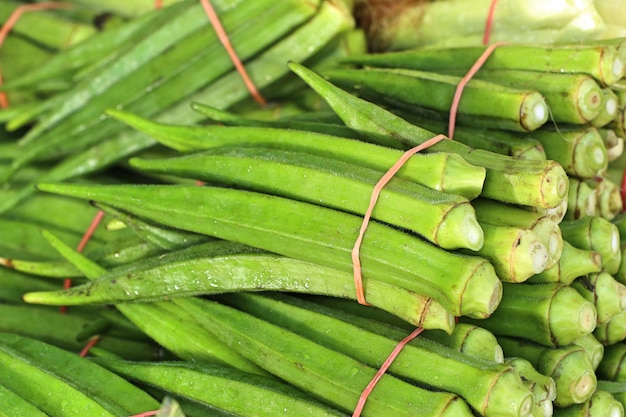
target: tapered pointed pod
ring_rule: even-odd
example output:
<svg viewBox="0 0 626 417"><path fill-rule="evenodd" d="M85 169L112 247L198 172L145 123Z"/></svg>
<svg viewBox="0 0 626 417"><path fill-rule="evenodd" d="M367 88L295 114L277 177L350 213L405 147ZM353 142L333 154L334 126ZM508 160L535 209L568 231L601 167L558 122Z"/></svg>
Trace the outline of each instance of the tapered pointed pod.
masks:
<svg viewBox="0 0 626 417"><path fill-rule="evenodd" d="M559 164L553 161L529 161L480 150L475 150L457 142L444 140L428 148L428 152L451 152L459 154L469 162L486 168L487 174L481 195L495 200L529 206L536 206L549 208L558 206L567 195L568 180L564 170ZM366 135L369 141L386 145L391 141L408 148L421 144L435 136L432 132L420 128L370 102L360 99L335 86L301 65L291 62L289 67L322 96L344 122L348 126Z"/></svg>
<svg viewBox="0 0 626 417"><path fill-rule="evenodd" d="M310 204L265 194L225 188L189 186L112 186L86 187L70 185L40 185L41 189L87 199L92 199L164 225L245 244L291 257L350 272L354 269L350 255L362 221L360 217ZM383 281L432 298L453 314L486 317L494 311L501 297L501 283L489 262L482 258L448 252L409 234L379 223L371 222L360 251L364 277Z"/></svg>

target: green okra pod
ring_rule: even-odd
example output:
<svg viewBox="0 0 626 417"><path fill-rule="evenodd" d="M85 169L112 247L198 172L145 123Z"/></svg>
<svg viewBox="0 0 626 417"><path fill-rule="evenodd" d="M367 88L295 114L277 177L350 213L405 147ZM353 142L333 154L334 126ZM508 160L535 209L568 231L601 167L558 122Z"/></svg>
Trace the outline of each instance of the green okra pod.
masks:
<svg viewBox="0 0 626 417"><path fill-rule="evenodd" d="M34 405L27 399L19 395L4 385L0 384L0 404L3 404L3 408L0 411L0 416L5 417L10 417L22 415L36 417L46 417L49 415Z"/></svg>
<svg viewBox="0 0 626 417"><path fill-rule="evenodd" d="M570 284L580 294L586 299L594 304L597 312L597 316L598 324L603 324L619 313L626 309L626 286L618 282L609 274L605 272L600 272L578 278Z"/></svg>
<svg viewBox="0 0 626 417"><path fill-rule="evenodd" d="M381 176L378 172L355 165L309 154L257 148L231 149L217 149L178 158L146 160L131 160L132 165L143 170L197 179L213 184L251 190L307 202L363 216L367 210L372 191ZM439 192L399 179L392 179L380 193L379 200L372 214L372 218L413 231L432 243L445 249L467 248L473 250L481 249L483 242L483 232L467 199L447 193Z"/></svg>
<svg viewBox="0 0 626 417"><path fill-rule="evenodd" d="M621 342L626 339L626 311L623 310L609 318L606 322L598 324L594 332L594 336L602 343L605 345L612 345Z"/></svg>
<svg viewBox="0 0 626 417"><path fill-rule="evenodd" d="M563 238L574 246L581 249L595 251L600 254L602 261L602 269L611 274L617 272L621 261L620 235L616 225L605 219L597 216L592 217L584 217L576 220L560 222L560 226Z"/></svg>
<svg viewBox="0 0 626 417"><path fill-rule="evenodd" d="M594 46L572 45L528 45L508 44L498 46L482 66L483 69L496 70L509 69L558 73L589 74L604 85L612 85L624 75L624 66L620 59L618 51L614 45L603 44ZM461 70L468 70L476 61L485 50L486 46L474 47L428 48L379 54L361 55L345 58L345 62L370 66L428 70L432 71L456 69Z"/></svg>
<svg viewBox="0 0 626 417"><path fill-rule="evenodd" d="M520 357L514 357L505 359L505 364L512 367L520 376L527 387L533 395L534 401L532 412L532 416L551 416L553 413L553 402L556 397L556 386L553 379L538 372L529 361Z"/></svg>
<svg viewBox="0 0 626 417"><path fill-rule="evenodd" d="M473 324L479 325L493 332L497 336L520 336L545 346L565 346L570 344L575 340L592 332L596 326L597 314L593 303L588 301L572 288L561 284L512 284L504 283L503 297L498 308L489 318L479 321L469 321Z"/></svg>
<svg viewBox="0 0 626 417"><path fill-rule="evenodd" d="M593 178L608 168L608 158L607 151L601 136L596 128L590 127L585 129L571 130L558 129L558 131L552 130L542 129L529 134L530 137L537 140L543 145L547 158L559 162L569 175L575 176L581 178Z"/></svg>
<svg viewBox="0 0 626 417"><path fill-rule="evenodd" d="M496 225L484 222L481 226L484 234L484 242L481 248L474 253L489 260L493 266L499 278L504 282L523 282L532 276L543 271L548 264L549 256L549 250L543 245L543 240L533 230L517 227Z"/></svg>
<svg viewBox="0 0 626 417"><path fill-rule="evenodd" d="M614 120L617 116L618 109L619 103L617 94L609 88L603 88L602 91L602 105L599 114L594 118L590 122L591 125L597 128L603 127L607 125Z"/></svg>
<svg viewBox="0 0 626 417"><path fill-rule="evenodd" d="M18 303L22 301L22 296L29 291L47 291L59 289L58 283L52 282L49 279L37 277L6 268L0 268L0 300L3 302L7 302Z"/></svg>
<svg viewBox="0 0 626 417"><path fill-rule="evenodd" d="M621 157L624 151L624 138L618 136L614 130L608 128L604 128L600 127L598 130L604 142L607 152L608 159L610 163L615 161Z"/></svg>
<svg viewBox="0 0 626 417"><path fill-rule="evenodd" d="M346 89L357 90L360 95L373 101L393 105L409 111L416 106L447 114L450 110L457 85L462 81L460 77L416 70L368 68L370 69L330 69L322 74L333 83ZM548 119L548 108L544 99L534 88L520 89L507 88L487 81L473 80L466 85L458 108L457 119L460 125L480 120L481 125L505 130L522 131L533 131L543 125Z"/></svg>
<svg viewBox="0 0 626 417"><path fill-rule="evenodd" d="M596 195L596 211L599 216L608 220L611 220L623 211L623 205L620 188L619 186L608 178L603 176L599 176L593 179L587 180Z"/></svg>
<svg viewBox="0 0 626 417"><path fill-rule="evenodd" d="M588 182L572 177L569 178L568 203L567 211L564 218L567 220L576 220L583 217L594 216L596 215L597 207L597 194L594 188L591 187Z"/></svg>
<svg viewBox="0 0 626 417"><path fill-rule="evenodd" d="M156 408L158 404L152 397L122 378L78 355L36 340L8 333L0 333L0 360L3 365L3 371L0 377L0 383L31 402L50 415L58 415L77 416L86 413L105 416L126 415Z"/></svg>
<svg viewBox="0 0 626 417"><path fill-rule="evenodd" d="M351 252L362 221L360 217L310 204L260 193L216 187L178 186L115 186L87 187L64 185L41 185L41 189L82 198L92 199L164 225L234 241L340 270L352 272ZM364 276L387 282L435 299L453 314L488 316L497 306L501 290L501 284L491 265L483 258L447 252L416 237L373 221L369 226L361 250L361 258ZM289 222L276 215L281 212L289 216ZM432 260L443 256L442 262L434 264Z"/></svg>
<svg viewBox="0 0 626 417"><path fill-rule="evenodd" d="M109 114L167 146L182 152L205 150L225 146L250 147L261 147L304 152L359 165L385 173L403 154L399 150L344 138L308 132L299 132L295 136L291 130L283 129L210 126L180 126L155 123L132 114L109 110ZM397 172L396 177L415 182L437 190L464 196L471 200L481 193L485 177L485 169L468 163L461 157L455 154L439 152L430 154L416 154Z"/></svg>
<svg viewBox="0 0 626 417"><path fill-rule="evenodd" d="M593 334L589 334L577 339L573 343L574 345L582 347L587 353L591 361L593 368L597 369L604 355L604 345L596 339Z"/></svg>
<svg viewBox="0 0 626 417"><path fill-rule="evenodd" d="M623 365L626 357L626 343L616 343L605 346L604 355L598 367L597 372L599 378L603 380L612 381L626 381L626 369Z"/></svg>
<svg viewBox="0 0 626 417"><path fill-rule="evenodd" d="M509 368L501 364L488 364L443 347L432 341L418 337L404 347L401 353L395 358L387 372L419 385L425 385L441 391L447 391L459 395L482 416L497 416L501 415L524 416L528 414L532 404L530 393L523 384L521 379ZM231 294L222 301L257 317L300 335L314 342L347 355L372 367L378 366L394 348L400 339L390 338L360 327L352 321L352 315L291 297L265 297L254 294ZM473 381L471 389L457 377L459 373ZM447 369L446 373L442 374L440 369ZM354 344L355 339L360 343Z"/></svg>
<svg viewBox="0 0 626 417"><path fill-rule="evenodd" d="M553 404L559 407L565 407L570 405L583 403L591 397L596 390L597 378L590 360L583 348L578 346L567 346L555 348L542 346L522 339L499 336L498 340L502 346L506 356L518 356L526 359L542 374L552 378L556 385L556 397Z"/></svg>
<svg viewBox="0 0 626 417"><path fill-rule="evenodd" d="M620 417L624 415L624 406L611 394L602 390L596 390L590 399L581 404L573 405L563 408L557 408L554 413L554 417L599 417L603 416Z"/></svg>
<svg viewBox="0 0 626 417"><path fill-rule="evenodd" d="M225 367L179 362L166 362L156 363L123 361L98 357L95 362L131 380L149 385L166 391L171 395L179 396L206 405L241 416L276 416L288 410L291 415L305 415L315 417L341 417L345 414L328 406L285 383L269 377L250 374Z"/></svg>
<svg viewBox="0 0 626 417"><path fill-rule="evenodd" d="M503 351L496 338L493 333L482 327L466 323L460 322L455 325L451 335L439 330L425 330L420 336L452 348L465 354L492 362L503 363L504 359Z"/></svg>
<svg viewBox="0 0 626 417"><path fill-rule="evenodd" d="M485 223L504 226L514 226L527 229L533 231L547 250L548 256L548 261L545 268L549 268L556 264L561 257L563 246L563 241L561 232L557 222L553 221L547 216L539 212L525 209L520 207L504 204L491 200L478 198L472 201L479 223Z"/></svg>
<svg viewBox="0 0 626 417"><path fill-rule="evenodd" d="M352 412L356 406L359 396L376 372L374 368L369 367L347 356L322 346L287 330L230 307L214 302L192 298L184 308L194 316L207 318L203 321L204 326L233 349L252 360L274 375L307 392L312 396L322 399L328 404L345 412ZM467 404L457 396L449 393L429 391L407 383L388 375L383 375L378 381L375 389L371 392L363 409L363 417L383 414L387 416L403 415L438 416L471 416L472 412Z"/></svg>
<svg viewBox="0 0 626 417"><path fill-rule="evenodd" d="M562 167L554 161L528 161L480 150L475 150L455 141L444 140L428 148L428 152L456 152L469 162L486 168L486 177L481 195L485 197L516 204L549 208L558 206L567 195L567 177ZM358 98L334 86L304 67L295 63L290 63L290 68L300 76L316 91L320 94L348 126L366 134L369 141L378 142L384 139L385 143L392 139L408 148L421 144L435 136L432 132L417 127L374 104Z"/></svg>

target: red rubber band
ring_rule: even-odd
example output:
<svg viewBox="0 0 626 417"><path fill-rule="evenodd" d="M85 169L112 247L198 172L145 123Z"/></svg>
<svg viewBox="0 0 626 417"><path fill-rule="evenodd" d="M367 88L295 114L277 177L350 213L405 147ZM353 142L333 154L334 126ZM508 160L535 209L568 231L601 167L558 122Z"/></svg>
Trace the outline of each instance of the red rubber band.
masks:
<svg viewBox="0 0 626 417"><path fill-rule="evenodd" d="M163 4L162 0L155 0L154 7L154 9L161 9Z"/></svg>
<svg viewBox="0 0 626 417"><path fill-rule="evenodd" d="M77 252L82 252L86 245L90 239L103 218L105 213L101 210L96 213L90 225L82 237L77 247ZM72 284L72 280L68 278L64 280L63 287L66 290L70 288ZM67 312L67 306L61 306L60 309L61 313Z"/></svg>
<svg viewBox="0 0 626 417"><path fill-rule="evenodd" d="M357 299L360 304L369 305L365 300L360 259L360 248L363 238L371 217L374 207L383 188L393 177L404 164L409 160L412 155L433 145L444 139L448 139L443 135L438 135L405 152L399 159L383 176L374 187L359 233L352 251L352 256L354 279L357 292Z"/></svg>
<svg viewBox="0 0 626 417"><path fill-rule="evenodd" d="M129 417L147 417L157 415L159 412L159 410L154 410L156 411L150 411L138 414Z"/></svg>
<svg viewBox="0 0 626 417"><path fill-rule="evenodd" d="M263 106L266 104L266 100L262 96L250 78L241 61L234 50L226 32L209 0L200 0L201 3L220 41L226 50L237 71L238 71L241 76L246 87L255 101Z"/></svg>
<svg viewBox="0 0 626 417"><path fill-rule="evenodd" d="M372 380L363 391L358 401L356 408L351 417L358 417L360 416L368 396L373 390L375 386L380 379L384 375L395 359L404 347L407 344L421 333L424 329L420 326L399 342L380 368L377 372Z"/></svg>
<svg viewBox="0 0 626 417"><path fill-rule="evenodd" d="M483 45L488 45L491 33L492 26L495 12L495 8L497 3L497 0L492 0L489 10L488 15L485 26L483 38Z"/></svg>
<svg viewBox="0 0 626 417"><path fill-rule="evenodd" d="M506 42L499 42L488 46L478 59L473 65L468 72L461 80L457 86L451 106L449 120L449 127L448 138L453 139L456 122L456 116L460 100L464 89L467 84L475 74L479 70L489 57L494 50L498 47L506 44Z"/></svg>
<svg viewBox="0 0 626 417"><path fill-rule="evenodd" d="M89 341L81 351L79 354L82 357L86 357L88 354L90 349L97 344L101 337L100 335L97 335L92 338Z"/></svg>
<svg viewBox="0 0 626 417"><path fill-rule="evenodd" d="M69 3L57 2L45 2L43 3L27 4L19 6L15 9L4 23L0 29L0 47L2 46L9 33L24 12L38 11L50 9L69 8L73 8L73 5ZM0 108L7 109L9 105L7 94L4 92L0 92ZM2 78L0 73L0 85L2 85Z"/></svg>

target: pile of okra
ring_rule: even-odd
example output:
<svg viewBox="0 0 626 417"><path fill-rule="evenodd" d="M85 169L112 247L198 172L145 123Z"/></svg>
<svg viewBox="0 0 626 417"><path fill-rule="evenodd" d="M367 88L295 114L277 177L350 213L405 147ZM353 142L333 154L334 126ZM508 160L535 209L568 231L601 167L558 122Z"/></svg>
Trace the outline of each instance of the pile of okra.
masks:
<svg viewBox="0 0 626 417"><path fill-rule="evenodd" d="M626 126L626 39L616 38L555 45L504 44L496 47L462 92L451 130L450 110L461 79L486 50L485 46L422 48L369 53L367 33L358 26L347 2L323 0L213 0L213 4L230 39L266 104L255 102L197 0L183 0L132 18L107 19L94 30L81 13L39 12L8 38L0 54L7 105L0 113L0 416L134 416L152 412L162 416L321 416L422 417L623 417L626 399L626 216L623 212ZM440 134L448 137L410 156L386 183L369 211L374 188L404 153ZM424 330L401 349L366 397L361 395L398 343L417 329ZM358 251L364 300L359 300L354 248L365 217L371 216ZM81 38L69 46L62 32L70 18ZM44 23L61 35L37 39L32 28Z"/></svg>

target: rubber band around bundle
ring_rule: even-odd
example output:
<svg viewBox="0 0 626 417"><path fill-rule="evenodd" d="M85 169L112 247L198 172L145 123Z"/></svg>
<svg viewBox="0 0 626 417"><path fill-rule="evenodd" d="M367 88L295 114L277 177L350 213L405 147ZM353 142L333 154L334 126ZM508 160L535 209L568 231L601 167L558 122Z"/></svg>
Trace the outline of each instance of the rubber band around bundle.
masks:
<svg viewBox="0 0 626 417"><path fill-rule="evenodd" d="M66 9L73 8L72 3L58 2L42 2L44 3L28 4L21 5L15 8L9 17L0 28L0 48L3 45L6 38L23 13L27 12L54 9ZM8 98L5 92L0 92L0 108L5 109L9 107L9 103ZM4 84L0 73L0 85Z"/></svg>
<svg viewBox="0 0 626 417"><path fill-rule="evenodd" d="M456 113L464 88L469 81L481 67L495 49L499 46L506 44L506 42L500 42L490 46L484 51L465 76L461 80L457 86L451 106L449 118L449 136L438 135L405 152L399 159L383 176L374 187L359 233L352 251L353 269L357 300L360 304L370 305L365 299L360 259L360 247L375 205L382 189L393 177L402 166L409 160L412 155L433 145L444 139L452 140L456 123ZM369 395L373 390L377 382L384 374L393 361L401 351L403 347L423 331L423 327L418 327L397 345L371 381L361 393L352 417L359 417Z"/></svg>
<svg viewBox="0 0 626 417"><path fill-rule="evenodd" d="M495 10L497 4L497 0L492 0L488 13L483 36L483 45L488 45L490 39Z"/></svg>
<svg viewBox="0 0 626 417"><path fill-rule="evenodd" d="M134 415L130 416L131 417L145 417L154 416L158 414L159 412L159 410L153 410L155 411L150 411Z"/></svg>
<svg viewBox="0 0 626 417"><path fill-rule="evenodd" d="M81 351L79 354L79 356L83 357L87 356L91 348L97 344L101 337L100 335L95 335L97 336L92 337Z"/></svg>
<svg viewBox="0 0 626 417"><path fill-rule="evenodd" d="M94 217L90 225L83 235L76 249L78 252L82 252L94 233L97 228L101 222L105 214L103 211L99 210ZM64 280L63 289L69 289L72 284L72 280L68 278ZM67 306L61 306L60 311L64 314L67 310Z"/></svg>
<svg viewBox="0 0 626 417"><path fill-rule="evenodd" d="M241 76L246 87L255 101L263 106L266 105L266 101L260 93L249 76L244 66L235 51L229 39L227 34L220 21L218 16L209 0L200 0L201 3L220 41L226 50L237 71L238 71Z"/></svg>
<svg viewBox="0 0 626 417"><path fill-rule="evenodd" d="M163 1L161 0L155 0L154 5L154 9L159 10L157 9L161 9L163 5Z"/></svg>

